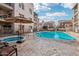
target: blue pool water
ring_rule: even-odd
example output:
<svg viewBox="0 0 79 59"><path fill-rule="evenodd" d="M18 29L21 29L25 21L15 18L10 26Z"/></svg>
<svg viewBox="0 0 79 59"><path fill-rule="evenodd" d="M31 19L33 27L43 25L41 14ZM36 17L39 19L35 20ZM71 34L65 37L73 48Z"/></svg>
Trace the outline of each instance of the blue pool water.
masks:
<svg viewBox="0 0 79 59"><path fill-rule="evenodd" d="M40 38L50 39L54 39L63 40L75 40L75 38L70 36L70 35L67 34L63 32L39 32L35 34L37 35L36 36Z"/></svg>
<svg viewBox="0 0 79 59"><path fill-rule="evenodd" d="M3 39L2 41L5 42L16 42L24 38L20 36L16 36L18 37L12 37Z"/></svg>

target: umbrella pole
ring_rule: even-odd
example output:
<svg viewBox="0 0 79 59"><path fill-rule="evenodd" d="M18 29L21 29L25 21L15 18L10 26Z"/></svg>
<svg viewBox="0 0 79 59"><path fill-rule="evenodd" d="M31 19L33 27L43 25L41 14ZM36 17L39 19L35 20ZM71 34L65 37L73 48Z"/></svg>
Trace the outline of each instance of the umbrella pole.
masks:
<svg viewBox="0 0 79 59"><path fill-rule="evenodd" d="M18 32L18 36L21 40L20 35L21 37L21 20L20 22L20 30Z"/></svg>
<svg viewBox="0 0 79 59"><path fill-rule="evenodd" d="M21 37L21 20L20 22L20 35ZM21 39L22 38L20 38L20 39Z"/></svg>

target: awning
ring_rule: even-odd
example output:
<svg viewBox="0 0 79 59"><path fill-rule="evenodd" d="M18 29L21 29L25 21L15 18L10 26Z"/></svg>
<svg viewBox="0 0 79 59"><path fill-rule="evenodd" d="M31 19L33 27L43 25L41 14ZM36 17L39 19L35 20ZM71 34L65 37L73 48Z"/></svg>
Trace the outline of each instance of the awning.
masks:
<svg viewBox="0 0 79 59"><path fill-rule="evenodd" d="M4 21L0 20L0 23L13 23L13 22L2 20Z"/></svg>
<svg viewBox="0 0 79 59"><path fill-rule="evenodd" d="M6 20L6 22L18 23L33 23L33 21L29 19L29 21L27 18L17 17L11 17L13 18L8 18L4 19Z"/></svg>

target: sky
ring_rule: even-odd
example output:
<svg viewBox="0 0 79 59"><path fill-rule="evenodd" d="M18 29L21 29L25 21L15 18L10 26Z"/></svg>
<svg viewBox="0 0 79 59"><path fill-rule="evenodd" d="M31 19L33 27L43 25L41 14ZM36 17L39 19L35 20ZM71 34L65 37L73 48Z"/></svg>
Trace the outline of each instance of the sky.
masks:
<svg viewBox="0 0 79 59"><path fill-rule="evenodd" d="M53 21L66 20L71 20L73 15L72 6L72 4L68 3L63 4L65 3L34 3L34 9L37 14L38 14L38 19L39 17L40 21Z"/></svg>

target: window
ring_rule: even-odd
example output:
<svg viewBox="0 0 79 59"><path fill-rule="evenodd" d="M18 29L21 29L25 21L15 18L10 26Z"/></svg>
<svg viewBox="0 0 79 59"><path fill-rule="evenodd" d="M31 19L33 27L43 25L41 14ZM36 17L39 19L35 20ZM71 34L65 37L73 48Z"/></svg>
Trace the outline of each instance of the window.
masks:
<svg viewBox="0 0 79 59"><path fill-rule="evenodd" d="M24 11L24 4L23 3L19 3L19 7L23 9Z"/></svg>
<svg viewBox="0 0 79 59"><path fill-rule="evenodd" d="M14 3L4 3L9 6L14 6L12 4Z"/></svg>
<svg viewBox="0 0 79 59"><path fill-rule="evenodd" d="M32 15L32 10L30 8L29 10Z"/></svg>
<svg viewBox="0 0 79 59"><path fill-rule="evenodd" d="M7 18L7 15L3 15L1 16L0 14L0 19Z"/></svg>
<svg viewBox="0 0 79 59"><path fill-rule="evenodd" d="M24 25L19 25L19 30L24 30Z"/></svg>
<svg viewBox="0 0 79 59"><path fill-rule="evenodd" d="M21 3L19 3L19 7L21 8Z"/></svg>

